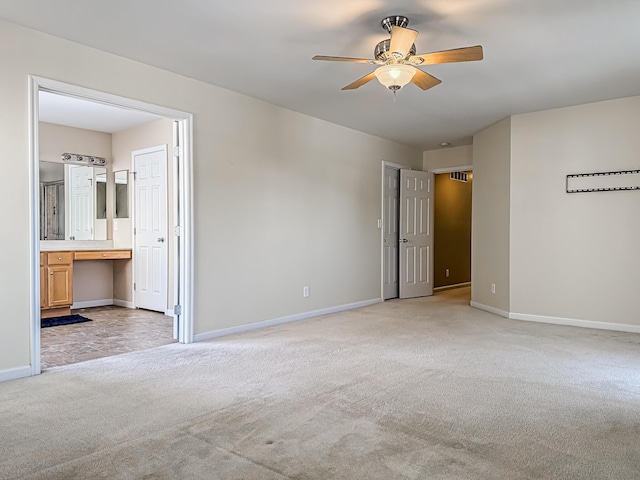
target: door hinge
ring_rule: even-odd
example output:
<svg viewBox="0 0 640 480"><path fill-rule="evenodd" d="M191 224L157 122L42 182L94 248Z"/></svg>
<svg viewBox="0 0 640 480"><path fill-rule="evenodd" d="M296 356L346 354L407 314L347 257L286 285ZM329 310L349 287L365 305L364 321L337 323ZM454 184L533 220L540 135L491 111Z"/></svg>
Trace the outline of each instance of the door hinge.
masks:
<svg viewBox="0 0 640 480"><path fill-rule="evenodd" d="M174 146L174 157L178 157L182 156L182 147L180 146Z"/></svg>
<svg viewBox="0 0 640 480"><path fill-rule="evenodd" d="M136 291L136 284L134 281L133 286L133 290Z"/></svg>
<svg viewBox="0 0 640 480"><path fill-rule="evenodd" d="M180 305L174 305L174 314L177 315L182 315L182 306Z"/></svg>
<svg viewBox="0 0 640 480"><path fill-rule="evenodd" d="M179 237L180 237L182 233L181 226L175 226L174 229L174 236Z"/></svg>
<svg viewBox="0 0 640 480"><path fill-rule="evenodd" d="M137 231L136 232L136 227L134 227L133 230L133 234L136 235Z"/></svg>

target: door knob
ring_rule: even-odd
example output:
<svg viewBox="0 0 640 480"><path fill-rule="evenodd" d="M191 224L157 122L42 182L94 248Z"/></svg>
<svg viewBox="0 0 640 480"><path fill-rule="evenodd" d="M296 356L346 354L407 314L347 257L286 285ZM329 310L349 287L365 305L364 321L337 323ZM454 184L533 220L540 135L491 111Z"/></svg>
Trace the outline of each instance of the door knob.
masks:
<svg viewBox="0 0 640 480"><path fill-rule="evenodd" d="M401 241L402 243L406 243L409 241L406 239L402 239Z"/></svg>
<svg viewBox="0 0 640 480"><path fill-rule="evenodd" d="M165 240L165 238L163 237L159 237L157 240L158 242L163 243Z"/></svg>

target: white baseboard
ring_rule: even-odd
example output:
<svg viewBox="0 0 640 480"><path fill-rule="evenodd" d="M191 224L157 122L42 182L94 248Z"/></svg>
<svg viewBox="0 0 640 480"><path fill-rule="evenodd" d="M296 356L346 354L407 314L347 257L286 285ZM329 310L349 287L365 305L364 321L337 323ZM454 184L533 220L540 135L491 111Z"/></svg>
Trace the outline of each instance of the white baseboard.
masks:
<svg viewBox="0 0 640 480"><path fill-rule="evenodd" d="M96 307L112 305L114 304L114 299L101 299L99 300L93 300L89 301L75 302L71 305L71 309L78 309Z"/></svg>
<svg viewBox="0 0 640 480"><path fill-rule="evenodd" d="M640 333L640 326L636 325L622 324L565 318L516 313L509 312L475 302L471 301L469 306L498 315L505 318L516 320L569 326L606 330L636 333Z"/></svg>
<svg viewBox="0 0 640 480"><path fill-rule="evenodd" d="M113 299L113 305L122 307L134 309L135 307L133 303L133 302L116 299Z"/></svg>
<svg viewBox="0 0 640 480"><path fill-rule="evenodd" d="M171 317L175 317L174 310L172 309L167 309L166 311L165 309L164 315L167 316Z"/></svg>
<svg viewBox="0 0 640 480"><path fill-rule="evenodd" d="M478 303L478 302L471 301L470 306L493 314L498 315L505 318L510 318L510 313L506 311L493 307Z"/></svg>
<svg viewBox="0 0 640 480"><path fill-rule="evenodd" d="M233 327L197 334L193 337L195 342L203 341L234 334L246 332L253 330L267 327L306 319L319 316L363 307L382 302L382 299L378 298L369 300L322 309L268 320L261 321L239 326Z"/></svg>
<svg viewBox="0 0 640 480"><path fill-rule="evenodd" d="M14 368L12 369L0 370L0 382L22 378L27 377L32 375L32 371L30 366L26 366L22 367Z"/></svg>
<svg viewBox="0 0 640 480"><path fill-rule="evenodd" d="M508 318L517 320L534 322L561 325L573 326L587 328L607 330L635 333L640 333L640 326L636 325L622 324L584 320L566 318L514 313L510 313Z"/></svg>
<svg viewBox="0 0 640 480"><path fill-rule="evenodd" d="M465 282L461 283L432 288L434 293L435 293L453 289L471 286L471 282Z"/></svg>

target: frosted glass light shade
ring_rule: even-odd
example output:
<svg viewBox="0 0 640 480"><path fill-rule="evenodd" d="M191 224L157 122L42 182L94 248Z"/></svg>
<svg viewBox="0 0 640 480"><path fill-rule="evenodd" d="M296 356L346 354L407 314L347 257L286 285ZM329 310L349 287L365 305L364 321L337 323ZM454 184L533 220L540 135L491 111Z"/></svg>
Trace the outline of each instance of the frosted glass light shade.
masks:
<svg viewBox="0 0 640 480"><path fill-rule="evenodd" d="M413 66L401 64L393 64L389 65L385 65L380 67L375 70L375 75L381 84L390 89L397 90L401 88L411 81L415 73L415 69Z"/></svg>

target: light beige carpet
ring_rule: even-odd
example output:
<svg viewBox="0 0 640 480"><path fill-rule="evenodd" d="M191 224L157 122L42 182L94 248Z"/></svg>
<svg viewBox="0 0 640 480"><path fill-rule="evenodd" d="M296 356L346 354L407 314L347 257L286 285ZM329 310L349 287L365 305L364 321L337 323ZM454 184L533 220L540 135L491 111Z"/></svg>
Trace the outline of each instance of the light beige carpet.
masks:
<svg viewBox="0 0 640 480"><path fill-rule="evenodd" d="M172 345L53 369L40 376L0 384L0 478L58 479L133 478L282 479L640 479L640 335L511 321L467 307L469 289L461 289L422 299L401 300L192 345Z"/></svg>

